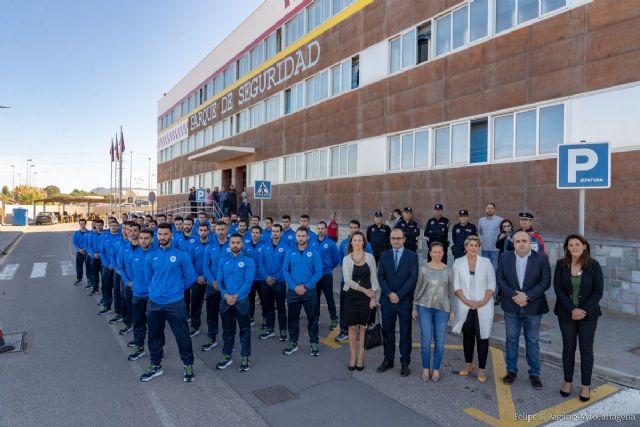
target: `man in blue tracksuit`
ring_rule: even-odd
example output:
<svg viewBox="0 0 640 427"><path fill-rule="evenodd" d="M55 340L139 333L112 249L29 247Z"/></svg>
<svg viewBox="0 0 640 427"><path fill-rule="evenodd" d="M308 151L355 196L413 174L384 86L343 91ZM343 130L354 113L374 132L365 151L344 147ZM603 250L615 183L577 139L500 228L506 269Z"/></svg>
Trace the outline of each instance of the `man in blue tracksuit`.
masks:
<svg viewBox="0 0 640 427"><path fill-rule="evenodd" d="M255 273L249 296L249 305L250 303L249 315L252 327L255 323L254 317L255 315L255 299L257 294L260 299L261 307L264 303L264 297L262 293L262 283L264 280L264 276L262 271L259 266L258 259L263 246L263 236L261 228L258 225L251 228L251 238L247 243L246 239L243 239L243 251L246 256L254 260L254 264L256 265ZM265 329L265 319L264 310L263 308L262 316L263 320L261 329ZM269 230L269 236L271 236L271 232Z"/></svg>
<svg viewBox="0 0 640 427"><path fill-rule="evenodd" d="M202 306L205 298L207 282L205 277L204 268L205 259L210 249L209 230L207 223L201 223L198 228L198 240L189 247L189 254L196 271L197 276L196 283L190 288L191 294L190 317L191 321L190 330L190 336L194 337L200 333Z"/></svg>
<svg viewBox="0 0 640 427"><path fill-rule="evenodd" d="M249 371L249 358L251 354L251 328L249 314L249 294L254 279L255 269L255 264L252 258L243 253L243 240L239 234L233 234L230 239L231 254L220 261L217 274L218 282L218 288L221 292L222 298L220 309L222 319L223 335L223 353L216 366L217 369L224 369L232 363L231 355L233 351L236 331L236 321L238 325L241 344L241 356L240 371Z"/></svg>
<svg viewBox="0 0 640 427"><path fill-rule="evenodd" d="M208 351L217 346L216 338L218 333L219 323L221 296L217 282L217 273L220 260L231 254L230 251L229 241L227 236L228 228L227 224L220 220L216 225L216 239L210 243L210 247L204 259L204 273L207 285L206 290L207 333L208 337L207 341L201 347L202 351Z"/></svg>
<svg viewBox="0 0 640 427"><path fill-rule="evenodd" d="M103 309L97 314L102 315L107 314L112 312L114 277L114 263L112 259L112 244L114 240L119 238L118 223L115 218L109 218L109 231L105 233L102 233L99 243L99 256L102 261L102 301Z"/></svg>
<svg viewBox="0 0 640 427"><path fill-rule="evenodd" d="M340 333L336 336L335 341L340 342L348 339L347 325L344 320L344 300L347 293L343 290L344 278L341 278L340 295ZM339 258L341 263L344 258L347 254L348 243L355 232L360 230L361 223L355 219L349 222L349 236L341 241L339 248ZM368 241L364 251L373 254L371 246Z"/></svg>
<svg viewBox="0 0 640 427"><path fill-rule="evenodd" d="M128 237L128 222L126 222L121 224L121 232L118 237L113 240L111 244L111 258L114 272L113 289L113 293L114 317L108 321L109 324L115 324L123 321L123 319L126 314L126 308L124 302L124 286L123 279L118 269L121 255L120 250L122 247L129 244Z"/></svg>
<svg viewBox="0 0 640 427"><path fill-rule="evenodd" d="M99 294L100 277L102 266L102 264L99 252L99 245L100 239L103 233L104 223L103 219L97 219L93 221L95 228L87 237L87 250L88 254L91 258L91 264L92 290L90 294L91 296Z"/></svg>
<svg viewBox="0 0 640 427"><path fill-rule="evenodd" d="M308 243L309 245L314 244L317 242L317 235L311 230L310 225L310 219L309 215L305 214L304 214L300 216L299 224L299 228L302 227L307 229L308 235ZM296 239L296 244L297 242L297 237Z"/></svg>
<svg viewBox="0 0 640 427"><path fill-rule="evenodd" d="M276 308L278 313L279 337L280 341L285 342L287 339L287 327L286 298L287 288L283 274L283 266L286 253L291 249L285 241L281 237L282 227L278 224L273 224L271 234L271 241L263 246L258 259L259 267L264 276L264 280L262 283L262 297L265 298L261 300L263 315L265 323L265 330L258 336L262 340L267 339L274 336L275 322L275 314Z"/></svg>
<svg viewBox="0 0 640 427"><path fill-rule="evenodd" d="M183 221L183 232L172 238L175 242L175 246L189 255L193 246L198 242L199 238L197 233L198 227L194 227L194 219L190 216L186 216ZM190 313L191 293L190 289L185 290L184 298L187 308L188 313Z"/></svg>
<svg viewBox="0 0 640 427"><path fill-rule="evenodd" d="M297 244L295 231L290 227L291 223L291 219L290 215L282 215L282 225L281 240L287 245L291 248L295 248Z"/></svg>
<svg viewBox="0 0 640 427"><path fill-rule="evenodd" d="M194 381L193 364L194 359L191 339L189 333L187 309L184 300L184 291L196 281L196 273L188 255L171 245L171 228L169 224L165 223L158 226L157 235L160 247L148 255L145 261L145 270L149 284L149 298L147 312L147 318L149 330L149 347L151 363L146 372L140 377L140 381L148 381L157 376L163 374L161 365L163 354L165 321L169 323L179 349L180 357L184 365L184 382Z"/></svg>
<svg viewBox="0 0 640 427"><path fill-rule="evenodd" d="M318 251L309 247L308 242L309 237L307 228L299 227L296 232L297 249L289 249L285 257L283 267L283 275L287 285L287 301L289 314L288 325L290 337L288 346L282 353L289 356L298 350L300 312L303 306L304 308L308 321L308 330L311 347L310 356L319 356L318 324L317 317L317 294L315 290L315 286L322 276L322 261Z"/></svg>
<svg viewBox="0 0 640 427"><path fill-rule="evenodd" d="M147 310L149 290L145 272L145 263L147 255L153 252L151 245L153 234L151 230L145 228L139 234L139 244L131 253L127 260L125 267L128 277L132 278L132 289L133 293L132 306L132 313L133 331L134 337L133 341L134 345L132 353L128 357L128 361L134 361L139 359L145 355L144 346L147 323L147 318L146 314Z"/></svg>
<svg viewBox="0 0 640 427"><path fill-rule="evenodd" d="M126 265L131 254L139 245L139 241L141 226L135 222L131 221L127 223L128 237L128 241L123 241L120 245L119 254L117 258L117 270L121 278L123 291L123 327L119 330L119 335L124 335L128 333L132 330L132 315L133 293L133 278L127 273Z"/></svg>
<svg viewBox="0 0 640 427"><path fill-rule="evenodd" d="M317 291L318 309L318 314L317 319L319 320L321 295L324 293L330 317L330 330L335 329L338 325L338 318L333 291L333 272L334 268L340 265L342 260L339 256L339 250L335 242L326 236L327 226L325 221L320 221L317 226L317 243L310 246L314 249L318 250L321 256L323 273L321 278L316 287Z"/></svg>
<svg viewBox="0 0 640 427"><path fill-rule="evenodd" d="M81 218L78 222L80 228L74 232L72 239L73 245L76 251L76 281L73 285L78 285L82 283L83 273L83 266L85 268L88 286L90 286L92 281L90 259L87 253L87 242L90 232L86 227L86 220Z"/></svg>
<svg viewBox="0 0 640 427"><path fill-rule="evenodd" d="M271 228L273 223L273 219L270 217L265 217L263 221L263 225L264 227L262 230L262 234L260 237L260 242L263 243L269 243L271 240Z"/></svg>

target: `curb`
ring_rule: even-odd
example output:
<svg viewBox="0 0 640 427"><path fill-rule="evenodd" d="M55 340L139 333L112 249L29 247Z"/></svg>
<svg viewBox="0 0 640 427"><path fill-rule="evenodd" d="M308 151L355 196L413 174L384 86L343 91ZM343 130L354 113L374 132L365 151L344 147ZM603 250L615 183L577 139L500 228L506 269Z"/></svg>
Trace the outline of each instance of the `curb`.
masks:
<svg viewBox="0 0 640 427"><path fill-rule="evenodd" d="M1 250L0 251L0 256L4 256L7 255L12 248L16 243L20 237L22 237L24 233L23 231L20 231L16 236L6 247Z"/></svg>
<svg viewBox="0 0 640 427"><path fill-rule="evenodd" d="M593 376L620 385L636 389L640 389L640 376L635 375L600 365L594 363L593 370ZM557 366L562 367L562 355L551 351L541 349L540 354L541 360ZM491 346L505 350L505 339L495 337L491 336L489 340ZM521 356L525 356L525 346L520 344L519 352ZM575 364L576 369L580 367L580 361L576 360Z"/></svg>

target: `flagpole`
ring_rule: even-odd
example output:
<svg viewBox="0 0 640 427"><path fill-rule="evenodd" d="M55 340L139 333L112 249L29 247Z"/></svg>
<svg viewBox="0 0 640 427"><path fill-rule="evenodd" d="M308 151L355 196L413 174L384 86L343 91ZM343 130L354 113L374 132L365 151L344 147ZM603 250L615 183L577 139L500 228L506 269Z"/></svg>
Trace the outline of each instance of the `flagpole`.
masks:
<svg viewBox="0 0 640 427"><path fill-rule="evenodd" d="M110 163L110 175L109 196L109 215L107 216L110 216L113 208L113 193L112 195L113 186L113 138L111 142Z"/></svg>
<svg viewBox="0 0 640 427"><path fill-rule="evenodd" d="M122 148L122 139L120 143L121 144L120 149L121 149L120 162L119 184L120 188L119 194L120 200L119 208L120 208L119 212L120 218L122 215L122 185L122 174L123 170L122 170L124 154L124 150ZM121 129L121 136L122 134L122 127Z"/></svg>

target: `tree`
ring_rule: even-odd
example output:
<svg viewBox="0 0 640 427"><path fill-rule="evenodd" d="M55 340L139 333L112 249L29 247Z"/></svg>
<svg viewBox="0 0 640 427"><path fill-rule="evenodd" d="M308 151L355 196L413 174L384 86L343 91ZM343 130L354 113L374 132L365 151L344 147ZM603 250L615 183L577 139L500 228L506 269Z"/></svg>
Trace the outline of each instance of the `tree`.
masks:
<svg viewBox="0 0 640 427"><path fill-rule="evenodd" d="M46 197L52 197L57 196L61 194L61 190L57 186L53 185L50 185L46 187L45 186L44 190L46 193Z"/></svg>
<svg viewBox="0 0 640 427"><path fill-rule="evenodd" d="M13 197L8 187L6 185L2 187L2 191L0 196L0 200L3 202L8 203L12 202Z"/></svg>
<svg viewBox="0 0 640 427"><path fill-rule="evenodd" d="M42 199L46 197L46 193L43 189L35 187L23 185L21 186L16 186L14 190L14 195L16 198L18 204L27 205L33 204L34 200Z"/></svg>
<svg viewBox="0 0 640 427"><path fill-rule="evenodd" d="M86 191L78 189L73 189L73 191L68 195L73 196L91 196L98 195L98 194L91 192Z"/></svg>

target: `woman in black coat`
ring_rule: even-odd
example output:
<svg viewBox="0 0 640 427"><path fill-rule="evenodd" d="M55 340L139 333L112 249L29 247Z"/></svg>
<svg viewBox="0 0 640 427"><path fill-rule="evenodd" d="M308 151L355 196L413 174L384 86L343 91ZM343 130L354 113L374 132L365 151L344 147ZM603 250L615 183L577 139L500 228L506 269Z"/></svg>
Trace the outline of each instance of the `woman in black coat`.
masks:
<svg viewBox="0 0 640 427"><path fill-rule="evenodd" d="M558 317L559 325L562 334L563 344L562 356L564 375L564 383L560 390L561 395L565 397L569 396L571 392L575 361L576 341L578 339L581 359L581 375L582 387L580 391L580 401L589 401L592 370L594 361L593 344L598 318L601 314L599 303L603 295L604 281L601 267L597 261L590 256L590 247L588 241L582 236L578 234L572 234L567 237L564 244L565 257L557 261L554 277L554 288L556 295L556 301L554 312Z"/></svg>

